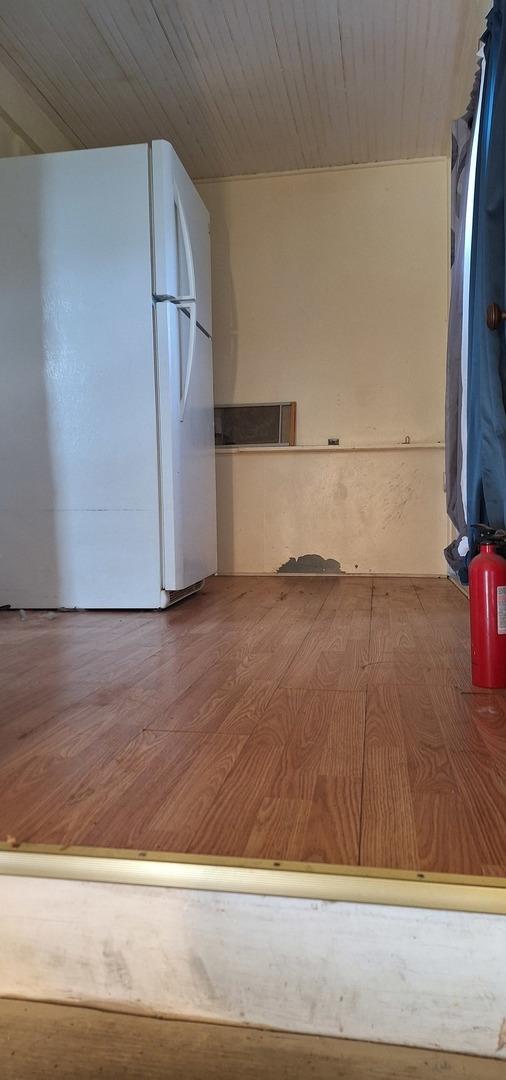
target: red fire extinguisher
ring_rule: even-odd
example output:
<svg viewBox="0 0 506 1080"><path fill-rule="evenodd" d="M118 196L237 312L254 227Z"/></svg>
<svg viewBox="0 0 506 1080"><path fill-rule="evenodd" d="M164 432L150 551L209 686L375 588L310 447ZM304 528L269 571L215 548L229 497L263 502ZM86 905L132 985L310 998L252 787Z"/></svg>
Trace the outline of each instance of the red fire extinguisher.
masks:
<svg viewBox="0 0 506 1080"><path fill-rule="evenodd" d="M471 560L469 569L472 681L475 686L490 688L506 688L506 559L496 551L496 545L505 542L506 534L480 525L481 536L479 553Z"/></svg>

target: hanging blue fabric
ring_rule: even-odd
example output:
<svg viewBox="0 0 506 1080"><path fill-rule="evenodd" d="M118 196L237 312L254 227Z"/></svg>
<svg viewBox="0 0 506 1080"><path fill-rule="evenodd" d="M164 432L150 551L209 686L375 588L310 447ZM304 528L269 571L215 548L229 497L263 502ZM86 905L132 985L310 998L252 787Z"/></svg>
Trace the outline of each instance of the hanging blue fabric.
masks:
<svg viewBox="0 0 506 1080"><path fill-rule="evenodd" d="M488 17L485 38L485 69L482 110L477 158L471 262L469 308L469 348L467 414L468 428L467 469L467 526L482 522L501 528L506 526L506 341L504 325L492 332L486 325L486 308L492 301L506 308L506 208L505 195L506 173L506 0L496 0ZM475 553L477 540L476 529L469 528L470 557Z"/></svg>
<svg viewBox="0 0 506 1080"><path fill-rule="evenodd" d="M451 292L448 327L445 410L445 458L447 513L458 535L445 550L445 556L453 573L457 574L463 584L467 583L467 564L466 555L469 549L467 522L467 396L468 374L470 274L477 150L481 123L483 88L485 71L484 45L481 41L477 56L478 65L466 113L452 125L451 224L452 235Z"/></svg>

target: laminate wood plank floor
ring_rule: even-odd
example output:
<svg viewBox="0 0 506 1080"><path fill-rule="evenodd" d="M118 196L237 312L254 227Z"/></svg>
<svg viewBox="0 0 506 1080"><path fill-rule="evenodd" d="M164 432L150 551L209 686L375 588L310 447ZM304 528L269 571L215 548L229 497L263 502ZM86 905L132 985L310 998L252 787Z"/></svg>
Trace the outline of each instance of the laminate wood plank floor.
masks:
<svg viewBox="0 0 506 1080"><path fill-rule="evenodd" d="M469 680L468 601L445 579L292 577L212 578L200 594L167 612L0 613L0 838L9 842L104 847L481 875L506 876L506 692L475 690Z"/></svg>

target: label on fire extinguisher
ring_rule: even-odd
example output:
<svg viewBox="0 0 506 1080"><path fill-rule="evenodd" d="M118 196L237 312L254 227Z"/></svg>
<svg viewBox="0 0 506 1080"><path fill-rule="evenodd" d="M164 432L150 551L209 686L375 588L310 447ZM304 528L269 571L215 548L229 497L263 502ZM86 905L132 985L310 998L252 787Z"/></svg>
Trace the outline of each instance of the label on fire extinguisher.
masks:
<svg viewBox="0 0 506 1080"><path fill-rule="evenodd" d="M497 631L500 636L506 634L506 586L499 586L497 589Z"/></svg>

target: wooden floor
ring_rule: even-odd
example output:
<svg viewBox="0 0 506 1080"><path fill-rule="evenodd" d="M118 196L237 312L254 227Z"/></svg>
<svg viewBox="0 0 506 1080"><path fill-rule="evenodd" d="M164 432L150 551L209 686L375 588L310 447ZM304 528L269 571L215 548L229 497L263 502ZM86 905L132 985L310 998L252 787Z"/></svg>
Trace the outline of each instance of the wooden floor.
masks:
<svg viewBox="0 0 506 1080"><path fill-rule="evenodd" d="M2 1062L2 1080L80 1080L140 1080L239 1080L335 1080L427 1080L444 1075L445 1080L500 1080L504 1075L504 1061L452 1053L236 1026L173 1020L37 1002L0 1000L0 1055Z"/></svg>
<svg viewBox="0 0 506 1080"><path fill-rule="evenodd" d="M2 693L0 704L0 838L12 842L94 846L506 876L506 694L472 690L469 679L467 600L444 579L264 577L211 579L202 593L166 613L0 613Z"/></svg>

